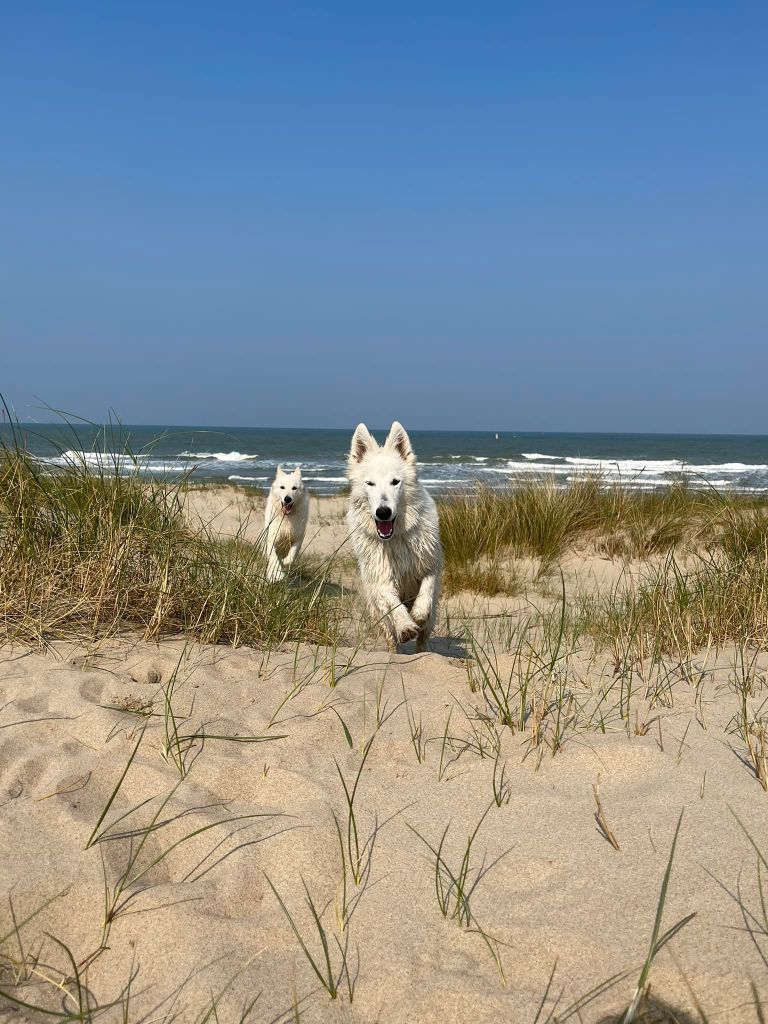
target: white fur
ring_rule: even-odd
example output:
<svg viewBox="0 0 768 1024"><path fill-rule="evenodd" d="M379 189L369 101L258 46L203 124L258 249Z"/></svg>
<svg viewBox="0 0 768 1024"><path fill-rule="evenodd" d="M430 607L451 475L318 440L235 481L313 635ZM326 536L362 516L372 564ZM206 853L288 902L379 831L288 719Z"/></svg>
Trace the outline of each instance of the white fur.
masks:
<svg viewBox="0 0 768 1024"><path fill-rule="evenodd" d="M386 629L391 646L417 637L417 650L423 650L435 623L440 590L442 559L437 508L432 498L418 479L416 461L407 433L399 423L394 422L384 445L380 448L363 423L355 429L348 461L348 476L351 487L347 516L348 529L358 562L364 598L370 615ZM394 525L390 539L382 539L376 524L376 509L389 508L394 516Z"/></svg>
<svg viewBox="0 0 768 1024"><path fill-rule="evenodd" d="M295 469L292 473L287 473L279 465L266 502L264 526L264 541L268 560L267 569L267 576L270 581L282 579L285 575L285 568L291 565L299 554L305 535L309 514L309 499L304 489L300 468ZM290 495L292 502L290 514L284 514L284 497Z"/></svg>

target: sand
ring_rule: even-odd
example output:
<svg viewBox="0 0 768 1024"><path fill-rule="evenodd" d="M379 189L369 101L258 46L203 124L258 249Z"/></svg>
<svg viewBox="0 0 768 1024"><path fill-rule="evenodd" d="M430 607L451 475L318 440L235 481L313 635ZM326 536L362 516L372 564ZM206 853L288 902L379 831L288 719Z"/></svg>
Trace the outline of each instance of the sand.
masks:
<svg viewBox="0 0 768 1024"><path fill-rule="evenodd" d="M487 719L488 707L468 683L477 668L457 637L440 635L427 655L301 647L272 652L191 645L173 639L154 646L125 639L90 653L61 644L46 652L0 651L0 938L13 929L9 896L18 922L52 898L40 914L2 945L4 953L35 968L38 985L12 990L12 969L0 967L1 988L27 1001L75 1011L75 1002L43 981L72 971L55 935L81 964L95 954L82 979L107 1020L123 1020L123 1006L110 1008L134 973L127 1020L202 1021L214 993L219 1021L240 1021L244 1007L258 996L248 1021L402 1022L609 1020L628 1006L647 948L678 816L684 812L664 916L664 929L690 913L696 915L657 956L651 976L653 994L695 1020L690 984L711 1021L756 1021L749 982L768 1000L768 943L759 902L755 853L734 814L768 856L768 796L743 760L744 748L728 727L738 704L731 685L734 651L711 655L699 687L677 677L671 694L638 704L642 735L615 719L599 728L570 728L557 754ZM471 927L441 914L432 853L449 825L442 853L457 873L469 837L487 810L472 847L470 883L484 870L470 897ZM236 492L197 492L191 511L231 533L251 514L245 533L259 533L260 504ZM364 872L358 887L346 872L350 917L342 930L343 872L335 818L347 843L347 804L339 772L350 788L370 742L354 801ZM302 879L322 916L332 965L338 971L345 945L350 969L333 1000L320 985L271 886L280 894L318 967L324 965L321 942L307 906ZM313 503L307 554L322 558L344 544L341 498ZM165 752L164 690L172 678L179 733L264 739L256 744L208 738L188 744L185 778ZM585 703L611 667L583 651L568 666L575 698ZM157 811L112 928L103 933L105 902ZM569 580L611 579L614 565L582 553L565 563ZM503 612L506 600L457 596L448 611ZM599 832L593 787L595 783L618 850ZM628 973L578 1012L570 1007L601 982ZM43 1020L34 1011L5 1008L0 1021ZM96 824L134 749L135 757L101 825ZM492 793L504 766L501 807ZM173 847L174 842L207 825L214 826ZM755 673L764 675L768 661L760 654ZM536 1017L554 969L549 997Z"/></svg>

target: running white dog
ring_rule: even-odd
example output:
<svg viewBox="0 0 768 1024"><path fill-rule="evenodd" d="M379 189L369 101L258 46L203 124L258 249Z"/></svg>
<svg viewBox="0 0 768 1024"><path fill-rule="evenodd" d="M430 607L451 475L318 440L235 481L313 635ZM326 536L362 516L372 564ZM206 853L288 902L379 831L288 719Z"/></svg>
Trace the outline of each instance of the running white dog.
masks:
<svg viewBox="0 0 768 1024"><path fill-rule="evenodd" d="M364 424L358 425L353 436L348 462L348 476L351 486L347 523L359 566L364 597L371 617L386 628L390 647L417 638L417 650L422 651L435 624L439 596L442 559L437 508L424 486L418 480L415 456L407 432L395 421L383 446L379 446Z"/></svg>
<svg viewBox="0 0 768 1024"><path fill-rule="evenodd" d="M303 486L300 467L288 474L278 465L275 478L271 486L266 505L264 525L264 538L268 562L266 575L271 582L285 577L285 569L294 562L302 546L309 516L309 502Z"/></svg>

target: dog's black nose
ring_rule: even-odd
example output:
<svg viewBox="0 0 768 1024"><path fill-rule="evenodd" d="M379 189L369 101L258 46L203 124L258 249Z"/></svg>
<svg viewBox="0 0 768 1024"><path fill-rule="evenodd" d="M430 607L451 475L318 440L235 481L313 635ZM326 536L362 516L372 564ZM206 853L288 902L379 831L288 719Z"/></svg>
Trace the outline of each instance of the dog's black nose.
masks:
<svg viewBox="0 0 768 1024"><path fill-rule="evenodd" d="M380 506L376 511L376 518L382 521L388 521L391 517L392 513L390 508L384 506Z"/></svg>
<svg viewBox="0 0 768 1024"><path fill-rule="evenodd" d="M287 495L286 495L283 500L284 504L287 505L291 505L293 500L291 496Z"/></svg>

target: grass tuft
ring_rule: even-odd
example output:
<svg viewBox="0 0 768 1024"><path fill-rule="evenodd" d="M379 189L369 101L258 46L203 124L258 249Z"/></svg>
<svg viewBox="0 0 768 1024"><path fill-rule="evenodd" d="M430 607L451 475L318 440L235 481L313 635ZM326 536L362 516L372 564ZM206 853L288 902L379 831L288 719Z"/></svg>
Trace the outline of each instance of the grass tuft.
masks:
<svg viewBox="0 0 768 1024"><path fill-rule="evenodd" d="M137 471L122 475L73 459L63 471L45 471L21 448L4 447L0 453L0 639L42 646L58 639L92 642L130 631L150 641L179 633L206 643L256 644L271 646L295 640L326 642L336 634L338 607L326 593L327 570L287 586L267 582L261 546L237 537L221 538L207 525L192 529L184 512L184 485L145 479Z"/></svg>

